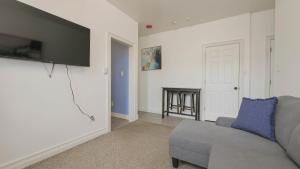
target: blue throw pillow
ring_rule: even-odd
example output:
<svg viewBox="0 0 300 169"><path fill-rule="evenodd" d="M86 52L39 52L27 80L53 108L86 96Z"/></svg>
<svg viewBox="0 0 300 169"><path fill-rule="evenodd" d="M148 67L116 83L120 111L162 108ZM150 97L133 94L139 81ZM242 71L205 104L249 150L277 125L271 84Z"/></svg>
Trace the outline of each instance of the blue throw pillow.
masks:
<svg viewBox="0 0 300 169"><path fill-rule="evenodd" d="M275 136L275 113L278 100L276 97L272 97L274 98L264 99L255 99L243 98L243 99L240 110L238 116L236 120L232 125L232 128L234 128L242 130L256 134L266 138L272 141L276 141Z"/></svg>

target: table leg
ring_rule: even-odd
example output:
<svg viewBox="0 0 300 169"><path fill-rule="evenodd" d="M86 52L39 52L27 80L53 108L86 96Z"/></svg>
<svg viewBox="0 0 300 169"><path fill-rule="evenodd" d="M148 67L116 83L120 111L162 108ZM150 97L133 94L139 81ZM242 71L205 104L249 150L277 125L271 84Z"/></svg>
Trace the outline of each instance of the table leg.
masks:
<svg viewBox="0 0 300 169"><path fill-rule="evenodd" d="M170 94L168 90L167 92L167 116L169 116L170 102Z"/></svg>
<svg viewBox="0 0 300 169"><path fill-rule="evenodd" d="M191 94L190 98L192 99L190 99L191 105L191 115L193 115L194 107L194 97L193 99L194 95L195 94Z"/></svg>
<svg viewBox="0 0 300 169"><path fill-rule="evenodd" d="M198 110L198 119L200 122L201 119L200 118L201 106L200 108L201 104L201 96L199 91L198 96L198 105L199 103Z"/></svg>
<svg viewBox="0 0 300 169"><path fill-rule="evenodd" d="M165 91L166 90L162 89L162 117L164 120L165 106Z"/></svg>
<svg viewBox="0 0 300 169"><path fill-rule="evenodd" d="M195 120L199 119L198 118L198 105L197 92L195 95L196 104L195 107Z"/></svg>
<svg viewBox="0 0 300 169"><path fill-rule="evenodd" d="M196 113L197 119L195 120L200 121L200 93L197 93L196 96L197 97L196 100L197 101L196 106L196 110L197 112Z"/></svg>
<svg viewBox="0 0 300 169"><path fill-rule="evenodd" d="M181 97L180 93L177 93L177 114L180 114L181 101L180 103L181 98L179 97Z"/></svg>

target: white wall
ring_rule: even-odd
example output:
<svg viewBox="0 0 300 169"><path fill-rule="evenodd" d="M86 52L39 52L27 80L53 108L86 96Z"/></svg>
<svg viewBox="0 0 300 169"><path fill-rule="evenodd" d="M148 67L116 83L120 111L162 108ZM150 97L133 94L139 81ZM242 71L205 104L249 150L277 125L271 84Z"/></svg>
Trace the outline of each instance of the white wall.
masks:
<svg viewBox="0 0 300 169"><path fill-rule="evenodd" d="M202 88L203 83L202 72L202 47L207 44L235 40L243 40L244 46L242 62L243 68L241 71L242 75L241 84L241 96L255 96L264 97L264 84L261 80L265 75L257 70L264 67L265 61L265 45L266 37L273 34L274 10L270 10L253 14L246 14L199 25L161 33L139 38L139 49L161 45L162 47L162 70L150 71L140 71L140 96L139 109L142 111L157 113L161 113L161 87L181 87ZM259 77L250 73L253 68L255 74L260 74ZM250 53L252 53L256 56L250 58ZM255 47L251 49L251 44ZM250 78L253 81L250 83Z"/></svg>
<svg viewBox="0 0 300 169"><path fill-rule="evenodd" d="M299 41L300 37L300 19L299 21L300 11L299 9L300 5L300 0L276 0L276 27L275 25L276 33L276 61L275 84L274 89L276 95L287 95L300 96L300 80L298 76L300 71L300 65L299 67L300 59L300 45Z"/></svg>
<svg viewBox="0 0 300 169"><path fill-rule="evenodd" d="M0 143L0 168L4 167L8 167L19 160L25 160L33 154L47 150L92 133L106 133L108 115L107 84L107 78L103 73L107 61L106 57L107 53L108 32L112 33L135 43L134 48L134 57L137 58L138 52L138 24L133 20L114 7L105 0L53 0L49 1L31 0L21 0L24 2L64 18L91 28L91 68L77 67L71 67L71 74L77 99L82 108L96 117L96 121L93 123L79 112L73 104L65 68L63 65L57 65L52 79L49 79L46 72L41 63L4 59L0 59L0 75L1 79L0 88L0 132L1 136Z"/></svg>
<svg viewBox="0 0 300 169"><path fill-rule="evenodd" d="M272 36L274 35L275 23L274 24L275 18L275 14L274 10L270 10L266 11L254 13L253 12L251 19L251 33L250 31L251 37L251 97L258 98L262 98L266 97L266 93L267 93L266 89L267 83L266 79L267 77L266 73L267 59L267 53L266 49L267 45L267 38L268 36Z"/></svg>

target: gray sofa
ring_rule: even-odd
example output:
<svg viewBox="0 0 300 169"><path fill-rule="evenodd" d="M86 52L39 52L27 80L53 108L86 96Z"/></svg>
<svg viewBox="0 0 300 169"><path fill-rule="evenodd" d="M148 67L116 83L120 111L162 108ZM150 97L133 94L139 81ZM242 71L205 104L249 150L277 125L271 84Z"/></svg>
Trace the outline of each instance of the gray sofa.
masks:
<svg viewBox="0 0 300 169"><path fill-rule="evenodd" d="M177 168L180 160L194 164L209 169L299 169L300 161L300 98L297 98L289 96L280 96L275 116L275 129L277 142L272 142L259 136L243 131L231 128L231 124L236 119L226 118L219 118L216 123L187 120L180 123L174 130L171 135L169 140L170 156L172 157L173 167Z"/></svg>

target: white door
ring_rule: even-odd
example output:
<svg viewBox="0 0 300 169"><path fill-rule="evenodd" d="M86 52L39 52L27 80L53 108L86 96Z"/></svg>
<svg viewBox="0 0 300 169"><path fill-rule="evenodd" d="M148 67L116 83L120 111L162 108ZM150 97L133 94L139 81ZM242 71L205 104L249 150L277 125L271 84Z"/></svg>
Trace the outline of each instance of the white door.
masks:
<svg viewBox="0 0 300 169"><path fill-rule="evenodd" d="M236 117L238 113L239 105L239 76L240 54L240 44L229 44L225 45L210 47L205 48L205 81L204 100L205 100L204 107L204 120L215 121L219 116L228 117Z"/></svg>

